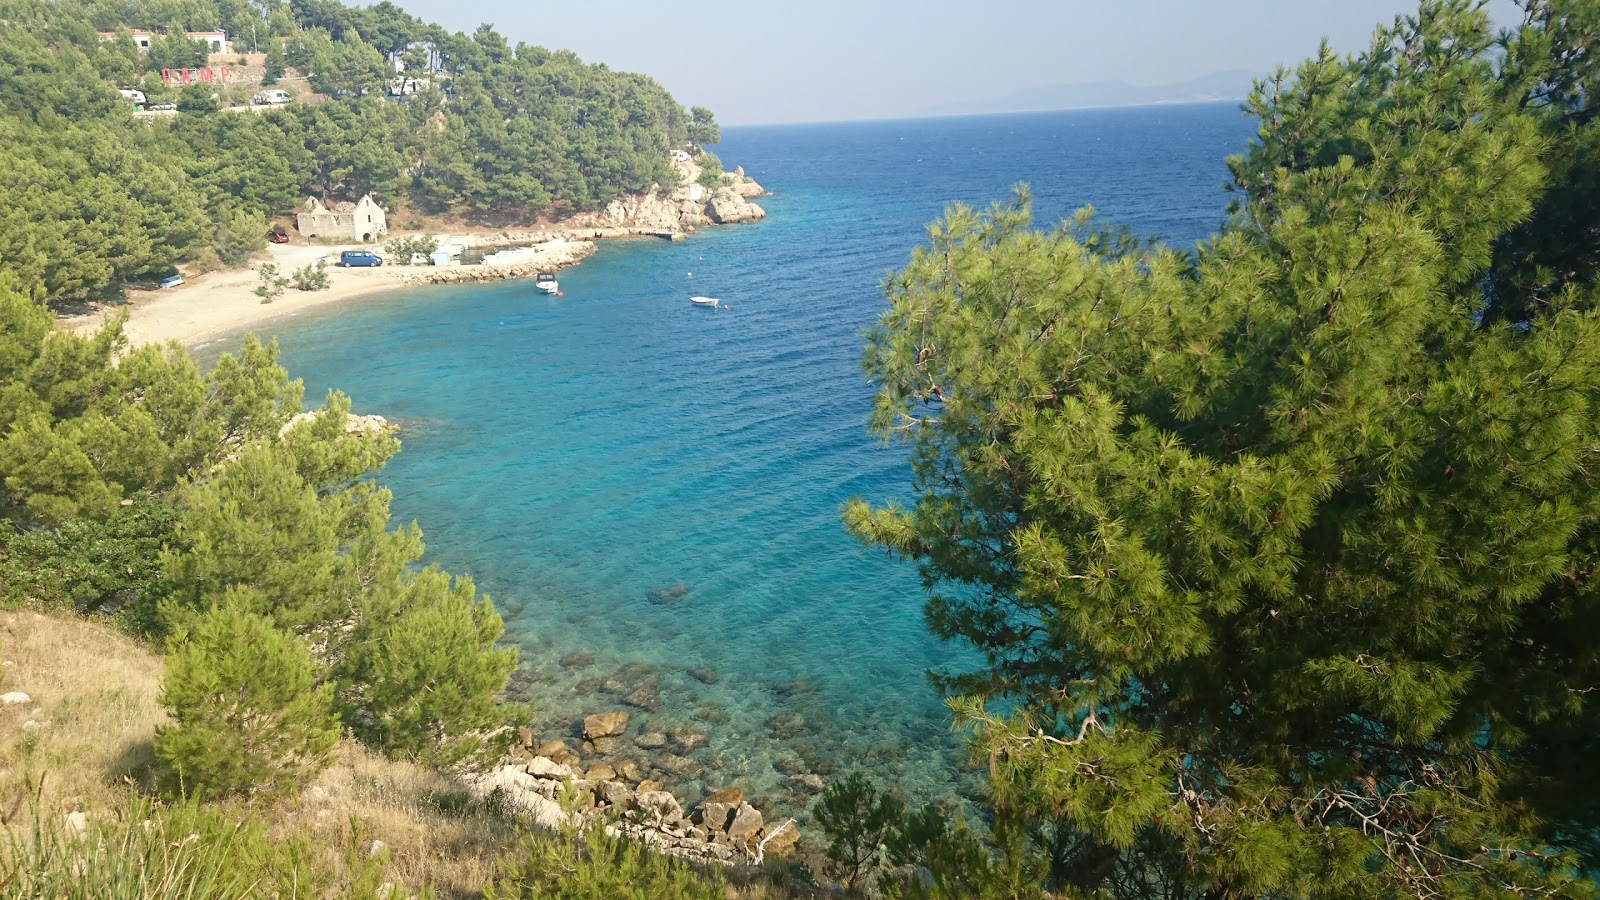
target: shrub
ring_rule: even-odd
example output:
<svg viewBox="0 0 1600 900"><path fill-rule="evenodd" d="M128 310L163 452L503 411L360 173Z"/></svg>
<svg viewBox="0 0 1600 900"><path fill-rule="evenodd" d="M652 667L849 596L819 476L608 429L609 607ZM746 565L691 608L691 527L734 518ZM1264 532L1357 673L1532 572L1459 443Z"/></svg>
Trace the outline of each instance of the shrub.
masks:
<svg viewBox="0 0 1600 900"><path fill-rule="evenodd" d="M516 649L496 647L504 627L487 596L478 599L470 577L455 578L432 567L410 578L395 592L385 591L363 615L368 622L357 630L337 671L344 695L345 717L364 741L398 756L437 766L451 765L473 755L502 750L483 736L507 723L508 712L498 701L518 660Z"/></svg>
<svg viewBox="0 0 1600 900"><path fill-rule="evenodd" d="M724 173L723 165L719 157L710 152L702 152L697 160L703 169L697 179L697 183L709 190L714 190L721 185Z"/></svg>
<svg viewBox="0 0 1600 900"><path fill-rule="evenodd" d="M161 702L176 722L157 730L154 750L161 764L160 780L169 793L213 797L240 793L252 797L276 797L297 789L329 763L339 732L332 710L332 685L316 686L313 665L308 649L299 639L276 628L270 619L246 612L240 597L231 594L222 604L199 615L174 638L169 652Z"/></svg>
<svg viewBox="0 0 1600 900"><path fill-rule="evenodd" d="M847 889L859 888L879 866L885 845L899 824L905 811L903 801L889 792L880 794L866 777L858 772L829 784L813 808L814 816L830 840L826 853L829 862L828 871Z"/></svg>
<svg viewBox="0 0 1600 900"><path fill-rule="evenodd" d="M425 256L431 256L438 248L439 242L436 236L430 235L401 237L385 244L384 249L389 256L396 259L403 264L409 264L414 254L421 254Z"/></svg>
<svg viewBox="0 0 1600 900"><path fill-rule="evenodd" d="M180 112L191 114L209 114L218 112L221 108L221 104L210 84L197 83L186 86L180 91L176 106Z"/></svg>
<svg viewBox="0 0 1600 900"><path fill-rule="evenodd" d="M532 834L525 835L517 851L499 861L496 879L483 891L485 900L682 900L726 900L727 892L721 873L715 870L701 872L685 862L659 853L627 839L608 835L598 827L584 836Z"/></svg>
<svg viewBox="0 0 1600 900"><path fill-rule="evenodd" d="M319 261L313 265L308 265L294 271L290 277L290 282L297 290L306 291L314 291L327 289L330 284L330 278L325 261Z"/></svg>
<svg viewBox="0 0 1600 900"><path fill-rule="evenodd" d="M276 264L264 263L257 268L259 280L255 293L261 298L261 303L270 303L283 293L289 280L279 275L279 268Z"/></svg>

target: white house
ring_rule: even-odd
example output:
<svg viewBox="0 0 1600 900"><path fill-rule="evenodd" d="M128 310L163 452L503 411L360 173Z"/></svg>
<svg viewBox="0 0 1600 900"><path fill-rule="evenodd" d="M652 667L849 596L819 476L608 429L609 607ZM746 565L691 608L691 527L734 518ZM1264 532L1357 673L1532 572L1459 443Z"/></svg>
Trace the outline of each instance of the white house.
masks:
<svg viewBox="0 0 1600 900"><path fill-rule="evenodd" d="M184 32L189 39L202 41L207 44L209 55L231 54L231 43L224 31L205 31L203 32ZM141 52L149 50L153 39L159 33L146 30L135 29L130 32L136 45ZM111 40L117 37L117 32L100 32L99 37L103 40Z"/></svg>

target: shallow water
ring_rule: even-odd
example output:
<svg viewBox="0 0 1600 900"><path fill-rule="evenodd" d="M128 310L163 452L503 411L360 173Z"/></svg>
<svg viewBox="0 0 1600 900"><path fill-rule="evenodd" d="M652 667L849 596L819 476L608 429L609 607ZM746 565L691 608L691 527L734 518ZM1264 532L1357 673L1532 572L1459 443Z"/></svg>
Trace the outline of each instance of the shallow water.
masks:
<svg viewBox="0 0 1600 900"><path fill-rule="evenodd" d="M1039 220L1049 224L1090 203L1108 220L1186 246L1213 230L1224 215L1224 156L1242 150L1252 128L1232 104L930 121L728 129L718 154L778 193L761 201L770 217L758 225L706 230L686 243L616 242L561 278L564 298L535 293L530 282L422 289L274 323L288 367L307 382L308 399L335 385L355 397L357 409L402 422L405 450L381 477L394 490L396 521L418 520L428 537L429 560L472 575L494 598L527 664L516 685L535 705L535 724L545 737L568 736L583 713L629 708L633 728L707 733L710 745L682 753L675 785L690 801L701 786L735 784L779 807L806 801L782 782L796 772L830 772L860 766L924 799L947 798L974 784L958 771L961 754L924 671L970 661L962 648L939 645L922 625L922 591L914 570L856 545L839 524L839 505L849 497L904 498L910 478L902 450L877 445L862 427L873 395L859 367L863 330L885 309L879 284L926 236L925 228L952 199L984 205L1031 181ZM650 712L620 701L642 687L654 691L658 709ZM733 308L717 311L689 306L691 293L719 297ZM562 666L561 658L585 654L592 664Z"/></svg>

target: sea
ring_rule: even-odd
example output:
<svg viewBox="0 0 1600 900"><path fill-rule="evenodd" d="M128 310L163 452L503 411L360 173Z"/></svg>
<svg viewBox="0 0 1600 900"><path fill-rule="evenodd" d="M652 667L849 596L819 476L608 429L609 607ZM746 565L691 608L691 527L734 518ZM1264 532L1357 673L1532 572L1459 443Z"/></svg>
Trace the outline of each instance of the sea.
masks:
<svg viewBox="0 0 1600 900"><path fill-rule="evenodd" d="M772 191L762 223L704 230L681 244L649 239L609 241L583 265L560 273L562 296L541 295L527 282L415 289L272 322L255 330L279 339L284 362L314 400L333 387L350 394L358 412L382 414L402 427L403 451L377 478L393 490L395 521L421 524L429 562L471 577L492 598L523 661L513 694L530 704L535 735L575 745L582 716L621 709L632 713L620 754L654 771L688 803L709 789L736 785L770 811L804 813L818 781L856 770L921 802L971 802L983 783L927 672L976 666L972 650L933 639L922 618L926 594L915 568L855 542L840 524L841 503L856 496L879 502L912 499L906 448L877 441L864 427L875 392L861 368L863 333L886 309L882 286L953 202L986 208L1028 183L1039 228L1052 228L1087 205L1105 222L1184 248L1206 239L1227 217L1226 156L1244 151L1257 126L1232 103L941 119L725 128L717 153ZM647 732L672 736L667 748L636 750L632 739ZM690 295L718 297L727 309L692 307Z"/></svg>

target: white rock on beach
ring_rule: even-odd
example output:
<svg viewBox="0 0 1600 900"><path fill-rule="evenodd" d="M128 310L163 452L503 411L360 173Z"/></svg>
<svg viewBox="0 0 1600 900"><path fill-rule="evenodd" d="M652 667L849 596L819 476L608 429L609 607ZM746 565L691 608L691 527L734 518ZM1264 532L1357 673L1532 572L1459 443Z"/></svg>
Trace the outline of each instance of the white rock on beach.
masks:
<svg viewBox="0 0 1600 900"><path fill-rule="evenodd" d="M26 693L18 691L14 691L0 695L0 705L23 705L33 702L31 696Z"/></svg>

